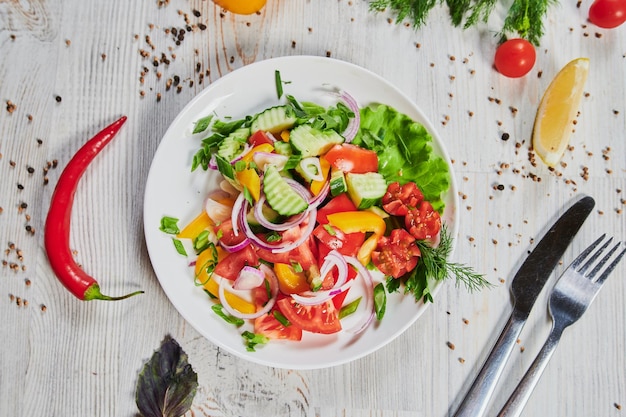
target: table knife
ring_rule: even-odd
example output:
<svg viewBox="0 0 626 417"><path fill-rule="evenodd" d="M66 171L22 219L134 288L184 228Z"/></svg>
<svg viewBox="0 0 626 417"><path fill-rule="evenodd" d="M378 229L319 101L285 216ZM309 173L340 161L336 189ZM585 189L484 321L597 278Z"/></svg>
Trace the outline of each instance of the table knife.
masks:
<svg viewBox="0 0 626 417"><path fill-rule="evenodd" d="M513 303L513 310L504 328L479 373L476 377L454 416L459 417L479 417L483 416L500 376L534 304L537 298L561 257L595 205L593 198L588 196L583 196L576 201L554 224L546 233L518 270L512 281L511 288Z"/></svg>

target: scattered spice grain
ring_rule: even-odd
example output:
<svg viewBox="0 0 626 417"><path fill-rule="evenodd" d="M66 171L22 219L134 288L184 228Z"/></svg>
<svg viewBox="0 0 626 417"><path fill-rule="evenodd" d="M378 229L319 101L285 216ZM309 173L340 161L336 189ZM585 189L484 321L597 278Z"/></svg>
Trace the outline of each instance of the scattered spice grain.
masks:
<svg viewBox="0 0 626 417"><path fill-rule="evenodd" d="M448 341L449 342L446 342L447 347L451 350L455 350L455 345L452 343Z"/></svg>

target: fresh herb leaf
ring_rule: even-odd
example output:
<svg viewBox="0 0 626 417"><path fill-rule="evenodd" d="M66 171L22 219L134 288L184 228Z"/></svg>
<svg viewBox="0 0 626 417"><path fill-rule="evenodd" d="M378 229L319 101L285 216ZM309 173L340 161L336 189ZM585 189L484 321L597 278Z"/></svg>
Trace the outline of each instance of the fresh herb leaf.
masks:
<svg viewBox="0 0 626 417"><path fill-rule="evenodd" d="M354 313L357 309L359 305L362 298L363 297L358 297L358 298L354 300L346 305L342 306L339 312L339 319L345 318L346 317Z"/></svg>
<svg viewBox="0 0 626 417"><path fill-rule="evenodd" d="M283 89L281 75L279 70L275 70L275 81L276 85L277 97L279 99L282 97L283 93Z"/></svg>
<svg viewBox="0 0 626 417"><path fill-rule="evenodd" d="M210 234L208 230L203 230L193 241L193 246L197 254L198 254L207 249L211 243L209 239Z"/></svg>
<svg viewBox="0 0 626 417"><path fill-rule="evenodd" d="M270 340L266 336L258 334L253 333L249 331L243 331L242 336L246 345L246 349L251 352L254 352L257 345L261 345L265 344Z"/></svg>
<svg viewBox="0 0 626 417"><path fill-rule="evenodd" d="M272 314L273 314L274 318L278 321L284 326L287 327L291 325L291 323L280 311L276 310L274 310Z"/></svg>
<svg viewBox="0 0 626 417"><path fill-rule="evenodd" d="M278 242L282 240L282 236L277 232L273 231L271 232L266 234L266 241L269 243Z"/></svg>
<svg viewBox="0 0 626 417"><path fill-rule="evenodd" d="M387 300L386 295L385 288L383 283L378 283L374 288L374 306L376 318L381 321L385 313L386 309L386 302Z"/></svg>
<svg viewBox="0 0 626 417"><path fill-rule="evenodd" d="M163 216L161 220L159 229L163 232L169 234L177 234L181 231L176 223L180 220L177 218L167 216Z"/></svg>
<svg viewBox="0 0 626 417"><path fill-rule="evenodd" d="M192 133L195 134L200 133L206 130L210 124L211 120L213 119L213 115L209 115L207 116L202 118L196 121L194 128Z"/></svg>
<svg viewBox="0 0 626 417"><path fill-rule="evenodd" d="M223 307L221 304L213 304L212 309L216 314L227 322L227 323L232 324L238 327L239 327L246 323L243 319L233 316L224 312Z"/></svg>
<svg viewBox="0 0 626 417"><path fill-rule="evenodd" d="M167 335L162 343L142 369L137 380L136 393L136 404L142 416L147 417L179 417L185 414L190 408L198 386L197 375L188 361L188 357L176 340Z"/></svg>
<svg viewBox="0 0 626 417"><path fill-rule="evenodd" d="M231 165L229 161L219 155L216 154L215 157L218 169L221 174L225 177L229 179L234 180L235 178L235 172L232 165Z"/></svg>
<svg viewBox="0 0 626 417"><path fill-rule="evenodd" d="M397 24L409 19L415 28L425 25L429 14L432 9L445 3L449 11L452 24L457 27L462 26L465 30L482 22L487 22L496 9L498 0L371 0L369 7L372 12L382 12L388 9L395 14ZM502 2L504 7L508 7L505 19L499 34L504 41L509 33L526 39L538 47L544 32L544 21L546 17L548 8L553 4L557 4L559 0L513 0L513 2Z"/></svg>
<svg viewBox="0 0 626 417"><path fill-rule="evenodd" d="M174 238L172 238L172 240L176 250L180 255L187 256L187 253L182 242L178 239Z"/></svg>

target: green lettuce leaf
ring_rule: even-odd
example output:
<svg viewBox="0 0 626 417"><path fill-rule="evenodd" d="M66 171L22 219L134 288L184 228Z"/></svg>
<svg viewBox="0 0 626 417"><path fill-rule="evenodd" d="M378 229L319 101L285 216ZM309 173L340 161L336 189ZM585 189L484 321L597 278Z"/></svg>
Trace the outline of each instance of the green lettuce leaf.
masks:
<svg viewBox="0 0 626 417"><path fill-rule="evenodd" d="M138 377L136 392L136 404L142 416L147 417L179 417L185 414L190 408L198 386L197 375L188 362L188 357L177 342L168 335L162 343L159 349L155 351L151 358L144 366Z"/></svg>
<svg viewBox="0 0 626 417"><path fill-rule="evenodd" d="M361 109L361 124L359 132L353 141L354 144L373 150L379 155L379 171L389 183L397 181L401 184L409 182L415 182L423 193L426 200L430 201L435 210L442 212L445 204L441 197L448 189L450 185L450 173L446 161L433 153L432 144L432 137L423 125L414 121L407 116L386 105L376 105Z"/></svg>

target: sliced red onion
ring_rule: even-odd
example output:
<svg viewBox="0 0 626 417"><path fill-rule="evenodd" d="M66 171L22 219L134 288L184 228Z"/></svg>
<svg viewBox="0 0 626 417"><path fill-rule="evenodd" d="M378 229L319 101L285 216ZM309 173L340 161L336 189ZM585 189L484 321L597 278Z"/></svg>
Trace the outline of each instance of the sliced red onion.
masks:
<svg viewBox="0 0 626 417"><path fill-rule="evenodd" d="M312 195L306 187L305 187L297 181L290 178L284 178L285 182L291 186L305 201L309 201L312 197Z"/></svg>
<svg viewBox="0 0 626 417"><path fill-rule="evenodd" d="M214 152L211 156L210 161L209 159L208 167L213 170L218 170L218 168L215 154Z"/></svg>
<svg viewBox="0 0 626 417"><path fill-rule="evenodd" d="M210 219L215 223L219 223L231 217L232 212L233 208L229 205L224 204L217 201L220 197L228 199L229 195L223 191L215 191L208 196L205 202L205 210Z"/></svg>
<svg viewBox="0 0 626 417"><path fill-rule="evenodd" d="M246 237L243 241L239 243L234 245L230 245L226 244L221 240L219 240L219 242L220 246L228 252L231 253L239 252L240 251L246 247L252 242Z"/></svg>
<svg viewBox="0 0 626 417"><path fill-rule="evenodd" d="M264 194L262 194L257 202L254 207L254 215L260 225L270 230L279 231L283 231L299 225L304 219L306 215L306 211L295 216L293 216L285 222L281 223L274 223L268 220L265 216L263 212L263 208L266 198Z"/></svg>
<svg viewBox="0 0 626 417"><path fill-rule="evenodd" d="M270 286L271 297L265 305L255 313L243 313L235 309L228 303L225 294L227 287L233 288L231 285L229 280L224 278L219 279L219 289L218 293L220 301L224 309L230 314L235 317L243 319L255 319L269 312L275 304L279 289L278 280L272 269L261 263L260 269L263 273L265 278L268 279ZM213 275L214 279L216 276L214 273Z"/></svg>
<svg viewBox="0 0 626 417"><path fill-rule="evenodd" d="M336 281L332 288L328 290L316 291L308 291L297 294L291 294L292 298L299 303L305 305L318 305L330 299L336 295L348 290L353 285L354 280L347 281L348 273L348 266L346 261L338 251L332 249L325 258L320 271L320 276L323 278L336 267L338 270L338 276Z"/></svg>
<svg viewBox="0 0 626 417"><path fill-rule="evenodd" d="M345 91L341 91L339 95L340 98L354 114L354 118L350 119L348 125L342 134L342 135L347 143L351 142L359 131L360 123L360 110L358 104L354 98L350 94Z"/></svg>
<svg viewBox="0 0 626 417"><path fill-rule="evenodd" d="M234 157L230 162L232 164L233 164L243 159L243 157L247 155L251 150L252 150L253 146L246 142L244 146L244 148L241 153Z"/></svg>
<svg viewBox="0 0 626 417"><path fill-rule="evenodd" d="M230 197L233 197L239 194L240 191L235 188L231 182L225 179L220 182L220 189L225 192L229 194Z"/></svg>
<svg viewBox="0 0 626 417"><path fill-rule="evenodd" d="M258 287L263 284L265 277L265 273L258 268L256 268L249 266L244 266L242 270L239 273L237 277L233 284L233 288L237 290L250 290L254 288Z"/></svg>
<svg viewBox="0 0 626 417"><path fill-rule="evenodd" d="M268 139L272 142L276 142L278 140L271 132L267 131L265 133Z"/></svg>
<svg viewBox="0 0 626 417"><path fill-rule="evenodd" d="M289 243L282 247L275 247L271 249L273 253L283 253L288 252L294 249L304 243L311 235L315 227L317 211L316 209L312 209L308 211L309 215L309 220L306 229L302 233L299 239L293 242Z"/></svg>
<svg viewBox="0 0 626 417"><path fill-rule="evenodd" d="M348 332L357 335L367 328L373 318L374 314L373 288L374 284L373 279L370 273L360 262L357 258L350 256L343 256L348 264L353 266L357 271L358 275L362 277L365 290L366 293L364 298L366 303L363 316L355 325L348 329L344 329Z"/></svg>
<svg viewBox="0 0 626 417"><path fill-rule="evenodd" d="M252 158L255 163L259 168L260 170L264 170L267 165L275 165L279 171L283 169L289 158L287 156L280 154L268 152L262 152L258 151L253 154Z"/></svg>
<svg viewBox="0 0 626 417"><path fill-rule="evenodd" d="M318 194L314 197L309 200L309 204L311 208L313 208L317 207L324 202L329 193L330 189L330 182L326 181L324 185Z"/></svg>
<svg viewBox="0 0 626 417"><path fill-rule="evenodd" d="M243 192L238 195L232 208L231 217L233 232L235 236L239 236L239 223L238 219L240 218L241 214L246 212L246 207L243 206L245 202L247 207L247 204ZM244 223L245 221L245 215L244 217Z"/></svg>
<svg viewBox="0 0 626 417"><path fill-rule="evenodd" d="M309 181L322 181L323 179L321 166L319 158L315 157L307 157L300 160L299 165L305 179Z"/></svg>

